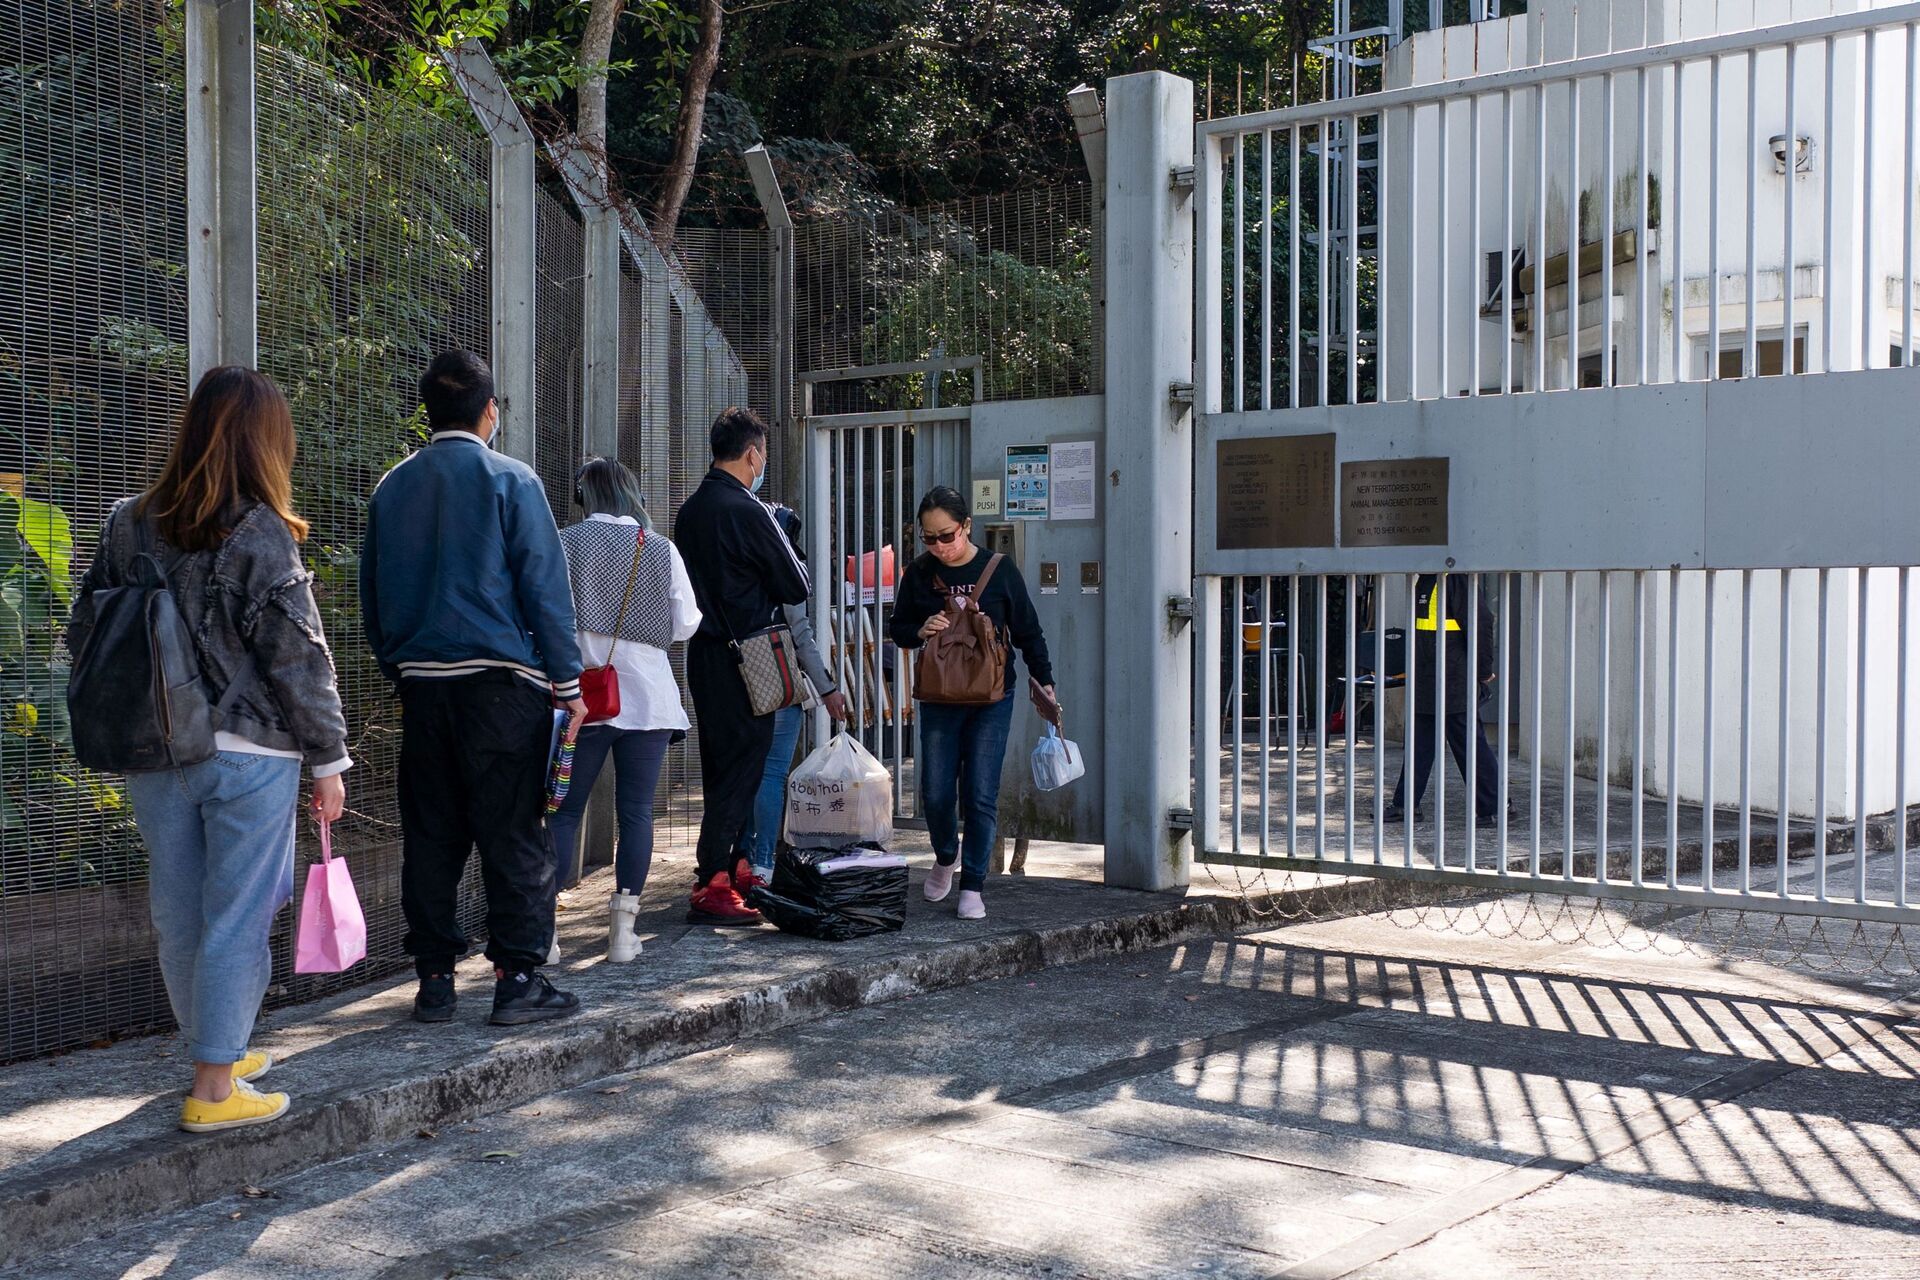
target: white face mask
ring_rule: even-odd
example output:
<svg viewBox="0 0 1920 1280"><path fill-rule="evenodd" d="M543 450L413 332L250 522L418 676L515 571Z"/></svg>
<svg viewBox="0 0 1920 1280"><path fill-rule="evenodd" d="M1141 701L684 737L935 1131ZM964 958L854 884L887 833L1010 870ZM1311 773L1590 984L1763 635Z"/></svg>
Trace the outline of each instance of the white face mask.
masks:
<svg viewBox="0 0 1920 1280"><path fill-rule="evenodd" d="M757 494L761 491L766 477L767 467L766 452L762 452L762 465L757 472L753 481L750 486L750 492Z"/></svg>

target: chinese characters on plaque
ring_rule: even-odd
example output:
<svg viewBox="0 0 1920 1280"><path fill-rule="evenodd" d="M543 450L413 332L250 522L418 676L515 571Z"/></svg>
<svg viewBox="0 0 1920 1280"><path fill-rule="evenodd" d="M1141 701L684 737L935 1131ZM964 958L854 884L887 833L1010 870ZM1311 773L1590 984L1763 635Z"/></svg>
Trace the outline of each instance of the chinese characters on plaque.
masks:
<svg viewBox="0 0 1920 1280"><path fill-rule="evenodd" d="M1351 461L1341 465L1341 545L1348 548L1445 545L1449 539L1449 459L1444 457Z"/></svg>

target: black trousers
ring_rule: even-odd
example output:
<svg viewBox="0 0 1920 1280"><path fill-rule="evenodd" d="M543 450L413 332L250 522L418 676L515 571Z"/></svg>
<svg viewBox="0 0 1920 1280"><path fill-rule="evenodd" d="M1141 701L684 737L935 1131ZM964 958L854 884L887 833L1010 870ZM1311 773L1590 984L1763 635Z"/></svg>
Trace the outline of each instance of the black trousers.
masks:
<svg viewBox="0 0 1920 1280"><path fill-rule="evenodd" d="M553 716L549 695L524 678L504 671L452 679L409 679L402 684L403 732L398 785L404 840L402 903L408 929L403 947L421 975L446 972L469 945L456 917L457 889L471 851L478 846L487 901L488 959L508 972L531 971L543 964L551 941L551 876L543 825Z"/></svg>
<svg viewBox="0 0 1920 1280"><path fill-rule="evenodd" d="M731 869L736 845L750 818L774 735L774 715L754 716L738 664L728 643L700 632L688 643L686 671L696 717L702 775L703 811L697 847L698 883L705 884L714 874Z"/></svg>
<svg viewBox="0 0 1920 1280"><path fill-rule="evenodd" d="M1466 775L1468 740L1471 735L1477 756L1476 775L1476 817L1497 814L1499 805L1497 761L1477 714L1467 710L1449 710L1446 719L1446 736L1450 751L1464 779ZM1414 794L1411 807L1406 803L1406 771L1403 763L1401 778L1396 786L1394 804L1404 809L1418 808L1424 798L1437 754L1436 717L1430 713L1416 713L1414 721Z"/></svg>

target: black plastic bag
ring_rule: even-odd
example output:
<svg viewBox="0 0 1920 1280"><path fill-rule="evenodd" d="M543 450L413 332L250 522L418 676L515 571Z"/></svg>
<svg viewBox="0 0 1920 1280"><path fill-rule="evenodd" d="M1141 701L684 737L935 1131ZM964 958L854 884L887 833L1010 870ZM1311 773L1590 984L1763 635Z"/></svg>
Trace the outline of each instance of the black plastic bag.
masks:
<svg viewBox="0 0 1920 1280"><path fill-rule="evenodd" d="M753 888L746 900L781 931L829 941L842 941L901 929L905 921L908 881L905 857L872 846L855 846L838 850L793 849L782 843L778 851L771 885Z"/></svg>

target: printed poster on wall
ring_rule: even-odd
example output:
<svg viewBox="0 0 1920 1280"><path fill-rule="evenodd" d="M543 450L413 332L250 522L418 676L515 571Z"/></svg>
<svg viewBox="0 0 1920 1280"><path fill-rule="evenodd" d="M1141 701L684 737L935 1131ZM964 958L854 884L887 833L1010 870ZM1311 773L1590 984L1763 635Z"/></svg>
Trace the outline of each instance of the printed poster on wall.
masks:
<svg viewBox="0 0 1920 1280"><path fill-rule="evenodd" d="M1049 466L1050 447L1044 444L1034 445L1009 446L1006 451L1005 518L1012 520L1045 520L1049 518L1050 502Z"/></svg>
<svg viewBox="0 0 1920 1280"><path fill-rule="evenodd" d="M1050 447L1051 521L1091 520L1095 518L1095 501L1096 485L1094 440L1053 443Z"/></svg>

